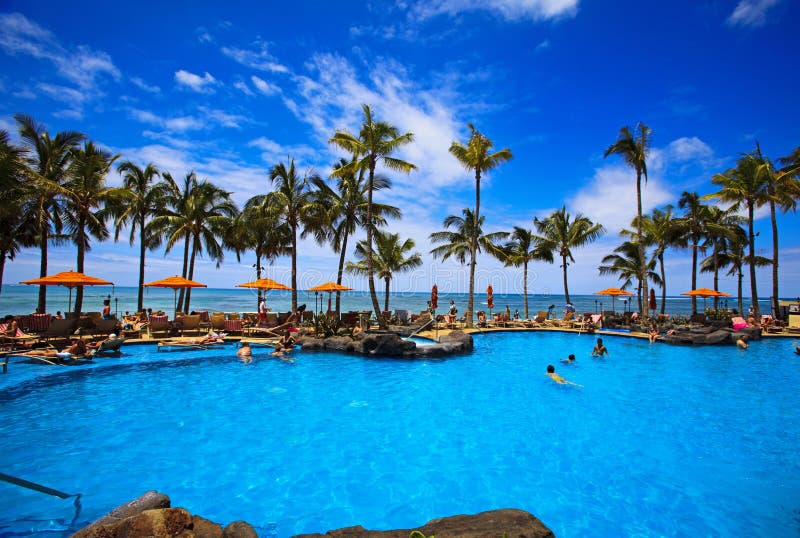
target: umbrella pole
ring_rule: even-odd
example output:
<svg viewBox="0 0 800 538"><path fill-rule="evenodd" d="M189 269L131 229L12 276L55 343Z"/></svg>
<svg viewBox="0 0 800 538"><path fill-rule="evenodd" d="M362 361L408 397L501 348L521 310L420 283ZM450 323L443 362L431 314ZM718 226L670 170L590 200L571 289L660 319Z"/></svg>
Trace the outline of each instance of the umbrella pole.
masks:
<svg viewBox="0 0 800 538"><path fill-rule="evenodd" d="M173 320L176 316L177 312L177 288L173 288L174 294L174 311Z"/></svg>

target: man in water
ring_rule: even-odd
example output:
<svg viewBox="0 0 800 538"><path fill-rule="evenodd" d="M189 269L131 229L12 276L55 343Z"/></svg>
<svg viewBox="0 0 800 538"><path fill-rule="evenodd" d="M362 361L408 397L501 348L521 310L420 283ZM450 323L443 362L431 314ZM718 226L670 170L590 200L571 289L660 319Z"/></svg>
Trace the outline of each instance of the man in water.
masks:
<svg viewBox="0 0 800 538"><path fill-rule="evenodd" d="M604 346L602 338L598 338L596 345L593 349L591 355L595 357L609 356L609 353L606 347Z"/></svg>
<svg viewBox="0 0 800 538"><path fill-rule="evenodd" d="M746 349L749 347L746 341L746 337L744 335L740 335L737 340L736 343L737 347L741 349Z"/></svg>
<svg viewBox="0 0 800 538"><path fill-rule="evenodd" d="M551 365L547 365L547 376L551 378L554 381L559 384L565 384L577 386L582 388L582 385L569 381L559 375L555 373L555 368Z"/></svg>
<svg viewBox="0 0 800 538"><path fill-rule="evenodd" d="M576 359L574 354L570 354L567 358L563 359L561 359L561 362L569 364L573 364L574 363Z"/></svg>
<svg viewBox="0 0 800 538"><path fill-rule="evenodd" d="M241 346L237 352L237 356L241 357L244 362L249 362L252 356L252 350L248 342L244 342Z"/></svg>

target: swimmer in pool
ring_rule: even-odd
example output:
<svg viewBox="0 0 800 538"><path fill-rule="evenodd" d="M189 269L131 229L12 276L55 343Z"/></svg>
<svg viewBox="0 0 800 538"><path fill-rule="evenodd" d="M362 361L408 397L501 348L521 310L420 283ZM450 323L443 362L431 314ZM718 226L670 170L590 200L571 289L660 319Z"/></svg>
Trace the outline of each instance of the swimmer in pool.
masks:
<svg viewBox="0 0 800 538"><path fill-rule="evenodd" d="M576 359L574 354L570 354L567 358L563 359L561 359L561 362L569 364L573 364L574 363Z"/></svg>
<svg viewBox="0 0 800 538"><path fill-rule="evenodd" d="M603 343L602 338L598 338L596 345L593 349L591 355L595 357L609 356L609 352Z"/></svg>
<svg viewBox="0 0 800 538"><path fill-rule="evenodd" d="M551 378L554 381L559 384L565 384L577 386L582 388L582 385L569 381L559 375L555 373L555 368L551 365L547 365L547 376Z"/></svg>
<svg viewBox="0 0 800 538"><path fill-rule="evenodd" d="M243 362L248 363L252 361L252 350L249 343L245 342L242 345L238 351L237 349L237 355L241 358Z"/></svg>
<svg viewBox="0 0 800 538"><path fill-rule="evenodd" d="M746 337L744 335L740 335L737 340L736 343L737 347L741 349L746 349L749 347L746 341Z"/></svg>

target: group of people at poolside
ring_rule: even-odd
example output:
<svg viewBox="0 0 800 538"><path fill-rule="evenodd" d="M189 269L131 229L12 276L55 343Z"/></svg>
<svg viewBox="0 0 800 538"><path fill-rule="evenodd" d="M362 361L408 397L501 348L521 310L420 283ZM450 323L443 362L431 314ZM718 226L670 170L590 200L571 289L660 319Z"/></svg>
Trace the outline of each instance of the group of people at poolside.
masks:
<svg viewBox="0 0 800 538"><path fill-rule="evenodd" d="M548 365L547 368L546 375L559 384L564 384L582 387L582 385L569 381L555 372L555 367L552 365ZM592 350L591 355L594 358L609 357L609 352L607 348L604 344L602 338L597 338L596 344ZM570 354L567 358L561 360L562 363L569 364L573 364L576 362L576 358L574 354Z"/></svg>

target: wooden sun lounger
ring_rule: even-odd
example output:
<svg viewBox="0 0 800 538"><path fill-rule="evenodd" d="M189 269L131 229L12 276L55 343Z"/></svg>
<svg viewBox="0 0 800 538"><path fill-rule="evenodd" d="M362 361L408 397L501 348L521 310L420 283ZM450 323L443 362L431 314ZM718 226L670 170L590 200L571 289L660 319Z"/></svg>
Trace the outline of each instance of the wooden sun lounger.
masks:
<svg viewBox="0 0 800 538"><path fill-rule="evenodd" d="M216 346L226 344L221 338L214 341L202 343L190 340L165 340L158 342L157 348L159 352L163 348L174 348L207 349Z"/></svg>

